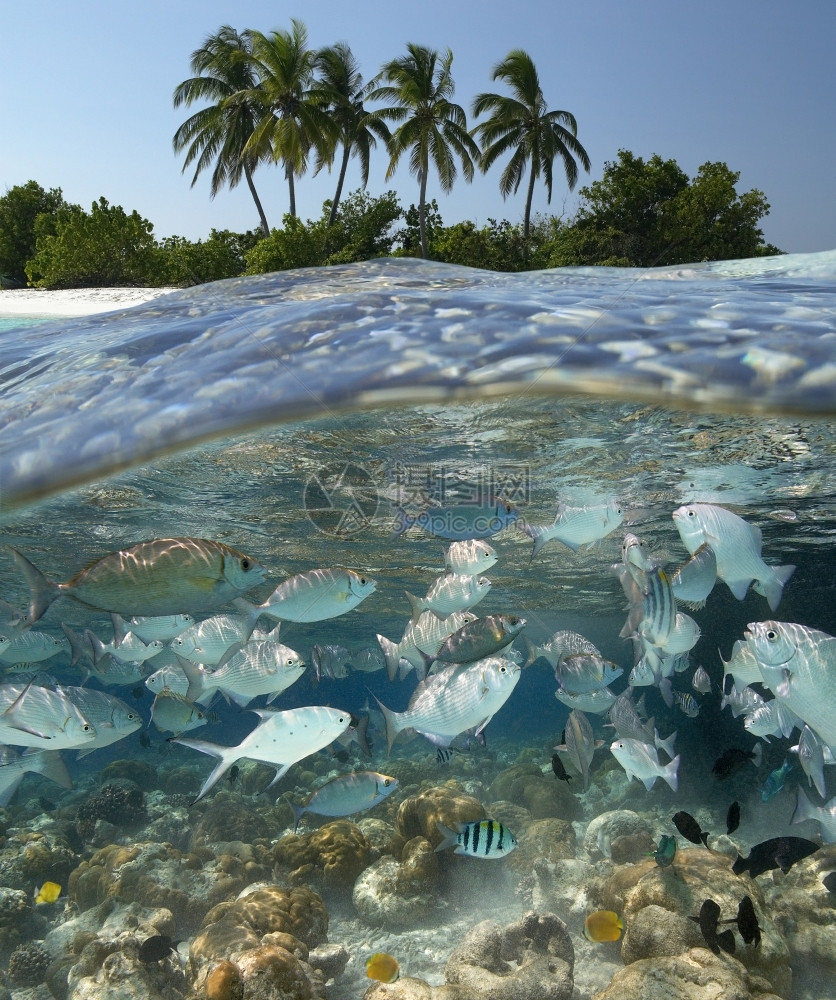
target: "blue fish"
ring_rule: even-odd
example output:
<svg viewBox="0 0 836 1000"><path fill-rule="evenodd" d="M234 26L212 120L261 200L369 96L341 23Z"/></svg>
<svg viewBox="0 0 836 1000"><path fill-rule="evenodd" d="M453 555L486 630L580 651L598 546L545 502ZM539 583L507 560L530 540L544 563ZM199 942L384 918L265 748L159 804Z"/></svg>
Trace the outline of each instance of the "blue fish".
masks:
<svg viewBox="0 0 836 1000"><path fill-rule="evenodd" d="M793 767L785 758L781 766L770 773L767 778L763 786L761 798L763 802L767 802L772 798L783 788L786 776Z"/></svg>

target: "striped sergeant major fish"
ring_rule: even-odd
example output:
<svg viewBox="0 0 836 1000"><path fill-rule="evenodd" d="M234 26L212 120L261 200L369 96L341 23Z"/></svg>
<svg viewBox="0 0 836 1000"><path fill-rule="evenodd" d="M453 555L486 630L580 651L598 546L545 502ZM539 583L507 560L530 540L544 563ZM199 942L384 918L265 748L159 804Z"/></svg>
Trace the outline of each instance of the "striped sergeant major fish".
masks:
<svg viewBox="0 0 836 1000"><path fill-rule="evenodd" d="M516 848L517 841L513 834L502 824L495 820L482 820L458 825L456 831L439 822L435 824L443 839L434 849L438 852L454 846L454 853L483 858L496 858L505 856Z"/></svg>

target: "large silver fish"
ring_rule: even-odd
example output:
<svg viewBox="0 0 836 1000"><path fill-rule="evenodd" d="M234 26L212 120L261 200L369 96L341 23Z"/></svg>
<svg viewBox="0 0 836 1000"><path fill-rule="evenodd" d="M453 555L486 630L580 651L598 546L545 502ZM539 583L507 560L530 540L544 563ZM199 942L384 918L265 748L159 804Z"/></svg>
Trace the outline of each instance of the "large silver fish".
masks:
<svg viewBox="0 0 836 1000"><path fill-rule="evenodd" d="M71 686L62 688L64 694L94 726L96 734L94 739L83 746L79 751L78 758L85 756L95 750L115 743L141 728L143 719L134 709L122 700L105 692L83 687Z"/></svg>
<svg viewBox="0 0 836 1000"><path fill-rule="evenodd" d="M189 682L187 697L202 704L208 704L215 692L219 692L240 707L245 707L252 699L261 695L268 695L271 701L298 680L305 671L305 662L299 654L276 639L257 640L231 647L224 661L213 671L208 671L186 659L178 661Z"/></svg>
<svg viewBox="0 0 836 1000"><path fill-rule="evenodd" d="M26 773L37 773L68 789L72 788L72 780L59 752L34 748L28 748L21 756L9 746L0 746L0 807L7 806Z"/></svg>
<svg viewBox="0 0 836 1000"><path fill-rule="evenodd" d="M673 512L673 520L686 547L693 556L703 544L708 544L715 554L717 576L727 584L736 598L743 601L751 582L756 581L756 590L766 597L771 610L775 610L780 602L783 587L795 569L794 565L768 566L761 557L762 537L761 530L725 508L718 505L696 503L682 506Z"/></svg>
<svg viewBox="0 0 836 1000"><path fill-rule="evenodd" d="M448 573L439 577L433 582L424 598L419 598L407 591L406 595L412 608L412 621L417 621L423 612L430 611L442 620L457 612L468 610L485 597L490 589L491 581L484 577L465 576Z"/></svg>
<svg viewBox="0 0 836 1000"><path fill-rule="evenodd" d="M176 654L194 662L209 666L217 665L233 645L247 642L251 636L255 622L245 615L220 614L190 625L169 641L169 646Z"/></svg>
<svg viewBox="0 0 836 1000"><path fill-rule="evenodd" d="M0 744L36 747L53 750L84 746L91 743L97 736L95 727L69 699L61 688L52 689L30 683L26 685L14 684L0 684Z"/></svg>
<svg viewBox="0 0 836 1000"><path fill-rule="evenodd" d="M600 652L592 642L579 633L568 630L558 630L548 640L537 646L525 637L524 640L528 653L524 666L529 667L539 656L545 658L553 669L558 670L564 657L580 654L586 654L594 656L600 656Z"/></svg>
<svg viewBox="0 0 836 1000"><path fill-rule="evenodd" d="M799 624L767 621L748 624L746 637L759 664L763 681L784 704L813 729L823 742L829 746L836 746L836 639L826 633Z"/></svg>
<svg viewBox="0 0 836 1000"><path fill-rule="evenodd" d="M282 582L260 606L241 598L235 601L235 606L246 612L254 623L262 613L275 619L306 623L327 620L344 614L354 609L376 590L376 581L355 571L335 568L323 568L297 574Z"/></svg>
<svg viewBox="0 0 836 1000"><path fill-rule="evenodd" d="M477 736L510 696L520 677L520 666L506 658L490 657L472 664L452 665L428 677L417 686L404 712L395 712L388 709L377 699L386 723L387 742L389 750L400 732L412 728L438 746L448 746L458 734L473 729Z"/></svg>
<svg viewBox="0 0 836 1000"><path fill-rule="evenodd" d="M578 709L573 709L568 717L564 732L564 743L554 747L554 750L567 758L576 772L582 777L584 792L589 788L590 778L590 767L595 750L602 745L602 740L595 741L591 725L583 712Z"/></svg>
<svg viewBox="0 0 836 1000"><path fill-rule="evenodd" d="M276 775L269 787L276 783L293 764L331 744L348 729L351 723L351 714L338 709L322 706L308 706L284 711L265 709L252 710L261 720L254 730L237 745L229 747L200 740L178 738L176 742L215 757L218 763L203 784L195 800L199 802L236 761L245 758L268 763L276 768Z"/></svg>
<svg viewBox="0 0 836 1000"><path fill-rule="evenodd" d="M562 657L555 669L555 676L561 691L566 694L573 695L587 694L603 689L622 675L623 670L614 663L604 658L598 653L578 653Z"/></svg>
<svg viewBox="0 0 836 1000"><path fill-rule="evenodd" d="M585 545L590 545L601 539L617 528L623 522L623 510L614 500L607 503L584 506L572 506L561 504L558 508L554 522L550 525L537 525L525 522L523 529L533 541L532 559L536 557L542 548L548 541L556 539L574 551Z"/></svg>
<svg viewBox="0 0 836 1000"><path fill-rule="evenodd" d="M250 557L223 543L199 538L168 538L145 541L102 557L86 567L64 584L47 579L21 552L11 549L15 561L29 584L31 595L29 611L30 622L37 621L54 601L63 596L68 596L89 607L121 615L160 616L178 612L206 611L222 606L263 581L265 569Z"/></svg>
<svg viewBox="0 0 836 1000"><path fill-rule="evenodd" d="M147 642L157 639L165 641L173 639L195 622L193 616L185 613L152 617L142 617L136 616L127 621L114 612L111 616L113 624L114 634L117 639L129 631L134 633Z"/></svg>
<svg viewBox="0 0 836 1000"><path fill-rule="evenodd" d="M651 789L659 777L666 781L672 791L676 792L678 787L678 768L680 759L678 755L666 765L659 763L657 750L648 744L640 741L625 739L620 739L613 742L610 747L611 752L622 767L630 780L636 778L643 783L647 790Z"/></svg>
<svg viewBox="0 0 836 1000"><path fill-rule="evenodd" d="M360 771L333 778L314 791L302 805L291 803L295 818L294 827L295 832L301 818L307 812L330 817L343 817L367 810L381 802L395 791L399 784L397 779L375 771Z"/></svg>
<svg viewBox="0 0 836 1000"><path fill-rule="evenodd" d="M15 664L41 662L63 652L70 652L69 642L63 638L58 638L43 632L32 630L10 636L0 651L0 661L5 664Z"/></svg>
<svg viewBox="0 0 836 1000"><path fill-rule="evenodd" d="M453 541L445 552L445 567L448 572L464 575L477 576L485 572L497 562L497 555L495 550L487 541L476 539Z"/></svg>

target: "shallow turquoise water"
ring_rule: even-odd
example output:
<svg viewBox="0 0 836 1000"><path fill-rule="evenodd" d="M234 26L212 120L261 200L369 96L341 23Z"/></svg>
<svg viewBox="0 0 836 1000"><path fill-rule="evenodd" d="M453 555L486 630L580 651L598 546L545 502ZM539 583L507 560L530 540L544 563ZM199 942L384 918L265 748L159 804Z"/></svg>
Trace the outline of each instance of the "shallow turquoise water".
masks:
<svg viewBox="0 0 836 1000"><path fill-rule="evenodd" d="M395 499L412 505L486 490L503 495L536 525L551 522L559 505L619 500L625 524L590 549L574 552L554 540L533 563L529 538L509 528L492 540L499 556L480 614L507 612L526 616L528 637L540 643L558 629L579 631L625 671L613 690L621 691L633 662L629 644L619 638L625 599L613 572L625 529L640 534L657 557L675 566L688 557L670 516L676 506L697 501L725 505L762 530L766 563L797 565L775 616L755 591L739 602L720 581L703 609L692 613L703 634L691 654L715 682L712 694L695 695L688 671L675 677L675 688L700 698L700 715L691 720L648 688L647 707L662 732L678 729L679 793L633 785L629 807L662 818L676 809L702 810L719 832L731 797L741 797L747 819L737 837L741 850L769 836L817 834L818 824L790 825L796 786L808 784L796 762L780 795L762 804L759 789L795 740L764 743L764 764L721 786L711 778L712 763L723 749L754 742L720 702L721 662L749 623L775 617L836 634L836 380L836 253L635 273L589 270L509 276L404 261L277 275L197 288L118 314L55 325L29 324L12 345L0 341L0 543L17 547L50 577L65 581L91 559L150 537L195 536L221 540L257 558L272 572L259 600L286 576L321 566L349 566L377 579L377 591L354 612L327 622L283 625L282 638L310 661L315 642L374 647L377 633L398 640L410 613L404 590L422 595L443 566L441 541L416 529L392 539ZM554 698L555 676L540 659L486 729L488 751L497 746L506 764L525 748L547 769L569 711ZM403 709L416 679L391 684L382 672L314 682L309 674L282 695L276 705L333 704L360 715L371 692L391 708ZM60 637L60 623L109 635L107 616L62 599L38 625ZM144 754L136 734L72 766L81 785L111 760ZM253 725L221 704L219 722L197 734L230 745ZM829 970L798 962L796 997L828 997ZM27 603L27 589L5 552L0 555L3 598L18 608ZM313 501L317 482L333 486L332 502L354 518L336 522ZM616 772L621 789L587 801L585 819L618 800L628 782ZM67 654L44 664L63 683L76 683ZM430 762L435 749L420 741L394 753ZM181 746L177 758L207 773L208 761ZM385 744L381 732L374 735L374 766L386 770ZM363 971L328 995L356 995ZM592 717L597 736L609 741L603 718ZM836 792L831 768L827 768L828 793ZM149 700L136 701L147 721Z"/></svg>

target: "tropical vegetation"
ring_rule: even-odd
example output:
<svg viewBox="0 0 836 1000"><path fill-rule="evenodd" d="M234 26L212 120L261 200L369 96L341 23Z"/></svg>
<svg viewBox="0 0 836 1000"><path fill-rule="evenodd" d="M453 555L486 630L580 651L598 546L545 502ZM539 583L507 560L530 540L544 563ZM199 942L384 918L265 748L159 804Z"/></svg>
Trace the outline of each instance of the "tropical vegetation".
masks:
<svg viewBox="0 0 836 1000"><path fill-rule="evenodd" d="M0 282L55 287L116 284L181 285L293 267L345 263L385 256L415 256L464 265L509 271L551 267L600 265L644 267L780 253L765 241L759 223L770 211L765 195L758 189L737 193L739 174L721 162L706 162L691 179L675 161L655 154L646 160L624 148L604 166L602 178L578 190L578 208L572 217L531 214L536 185L543 184L551 204L557 163L571 192L591 165L573 113L549 108L531 55L516 48L492 68L492 79L505 89L477 94L470 107L476 121L469 126L465 108L454 101L453 53L408 43L405 54L388 62L367 82L349 46L342 41L317 51L310 47L304 23L292 19L290 29L265 33L222 26L190 55L191 76L173 89L174 107L200 105L174 133L173 148L184 156L183 171L193 168L192 185L208 173L210 197L245 180L257 211L258 229L237 233L212 229L207 239L192 241L174 235L156 240L151 221L100 198L88 211L64 201L61 189L44 190L34 179L9 189L0 199ZM436 175L442 193L448 193L460 176L471 182L477 169L488 173L500 162L499 190L505 200L525 189L522 223L491 219L481 226L467 219L445 226L437 201L428 197L428 180ZM372 153L380 147L388 160L386 179L391 180L404 157L418 184L417 203L404 208L394 190L375 197L366 193ZM334 197L324 202L319 219L302 221L296 211L296 184L312 166L315 173L338 166ZM288 187L288 208L279 227L270 227L253 178L264 165L279 166ZM345 179L351 158L358 160L361 188L345 196Z"/></svg>

